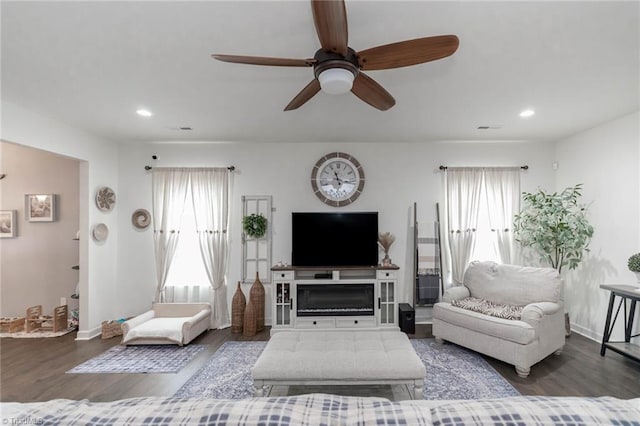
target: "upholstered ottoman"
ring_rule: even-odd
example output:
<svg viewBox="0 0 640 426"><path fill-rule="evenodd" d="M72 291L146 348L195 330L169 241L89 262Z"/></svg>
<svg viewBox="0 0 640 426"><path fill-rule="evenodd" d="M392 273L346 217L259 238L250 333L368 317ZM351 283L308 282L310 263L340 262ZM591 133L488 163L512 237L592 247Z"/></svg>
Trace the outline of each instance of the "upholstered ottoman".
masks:
<svg viewBox="0 0 640 426"><path fill-rule="evenodd" d="M283 331L273 335L252 369L252 374L257 396L264 396L265 386L284 385L390 385L403 384L407 386L414 399L423 399L423 384L426 372L425 367L405 334L397 331Z"/></svg>

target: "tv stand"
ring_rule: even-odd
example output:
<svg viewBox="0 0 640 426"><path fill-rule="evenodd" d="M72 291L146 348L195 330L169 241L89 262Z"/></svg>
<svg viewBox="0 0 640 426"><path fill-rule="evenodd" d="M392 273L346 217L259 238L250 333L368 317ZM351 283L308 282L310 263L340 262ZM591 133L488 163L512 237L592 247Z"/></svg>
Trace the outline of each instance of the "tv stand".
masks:
<svg viewBox="0 0 640 426"><path fill-rule="evenodd" d="M286 330L324 330L335 329L346 330L369 329L399 329L397 317L397 272L400 267L393 266L351 267L287 267L275 266L271 268L274 287L273 296L273 322L271 332ZM303 300L299 301L299 295Z"/></svg>

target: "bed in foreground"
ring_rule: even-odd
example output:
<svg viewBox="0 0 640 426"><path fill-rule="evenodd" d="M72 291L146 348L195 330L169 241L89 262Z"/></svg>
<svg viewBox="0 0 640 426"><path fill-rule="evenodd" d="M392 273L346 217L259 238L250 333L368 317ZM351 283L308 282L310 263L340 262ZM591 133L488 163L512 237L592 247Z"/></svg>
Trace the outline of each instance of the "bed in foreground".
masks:
<svg viewBox="0 0 640 426"><path fill-rule="evenodd" d="M187 399L156 397L135 398L109 402L59 400L37 403L1 403L0 410L3 424L76 425L136 425L147 424L170 425L414 425L476 425L499 424L536 425L616 425L640 426L640 398L625 400L608 397L597 398L524 396L498 399L459 401L410 401L394 402L381 398L346 397L324 394L311 394L302 396L259 398L240 400Z"/></svg>

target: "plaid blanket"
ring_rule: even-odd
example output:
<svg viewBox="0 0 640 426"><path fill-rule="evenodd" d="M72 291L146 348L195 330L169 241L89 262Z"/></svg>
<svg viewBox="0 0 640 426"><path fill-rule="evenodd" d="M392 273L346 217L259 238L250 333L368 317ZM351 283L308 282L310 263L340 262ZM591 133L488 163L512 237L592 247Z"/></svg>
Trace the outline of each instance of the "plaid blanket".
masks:
<svg viewBox="0 0 640 426"><path fill-rule="evenodd" d="M137 398L108 402L57 400L39 403L1 403L0 410L3 424L74 425L302 425L473 425L616 425L640 426L640 399L624 400L609 397L593 398L563 397L517 397L471 401L414 401L392 402L382 398L343 397L325 394L310 394L301 396L234 400L190 399L154 397Z"/></svg>

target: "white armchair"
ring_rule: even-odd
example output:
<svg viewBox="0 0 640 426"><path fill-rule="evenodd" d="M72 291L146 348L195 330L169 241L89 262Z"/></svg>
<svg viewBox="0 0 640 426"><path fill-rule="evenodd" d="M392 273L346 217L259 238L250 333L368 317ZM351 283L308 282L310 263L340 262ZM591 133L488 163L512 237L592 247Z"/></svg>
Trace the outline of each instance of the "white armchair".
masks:
<svg viewBox="0 0 640 426"><path fill-rule="evenodd" d="M464 285L448 289L443 296L442 301L433 306L433 335L438 340L446 340L514 365L518 375L525 378L529 375L531 366L553 353L559 354L565 343L564 322L564 308L562 300L562 282L556 270L551 268L537 268L512 265L499 265L493 262L472 262L464 273Z"/></svg>

